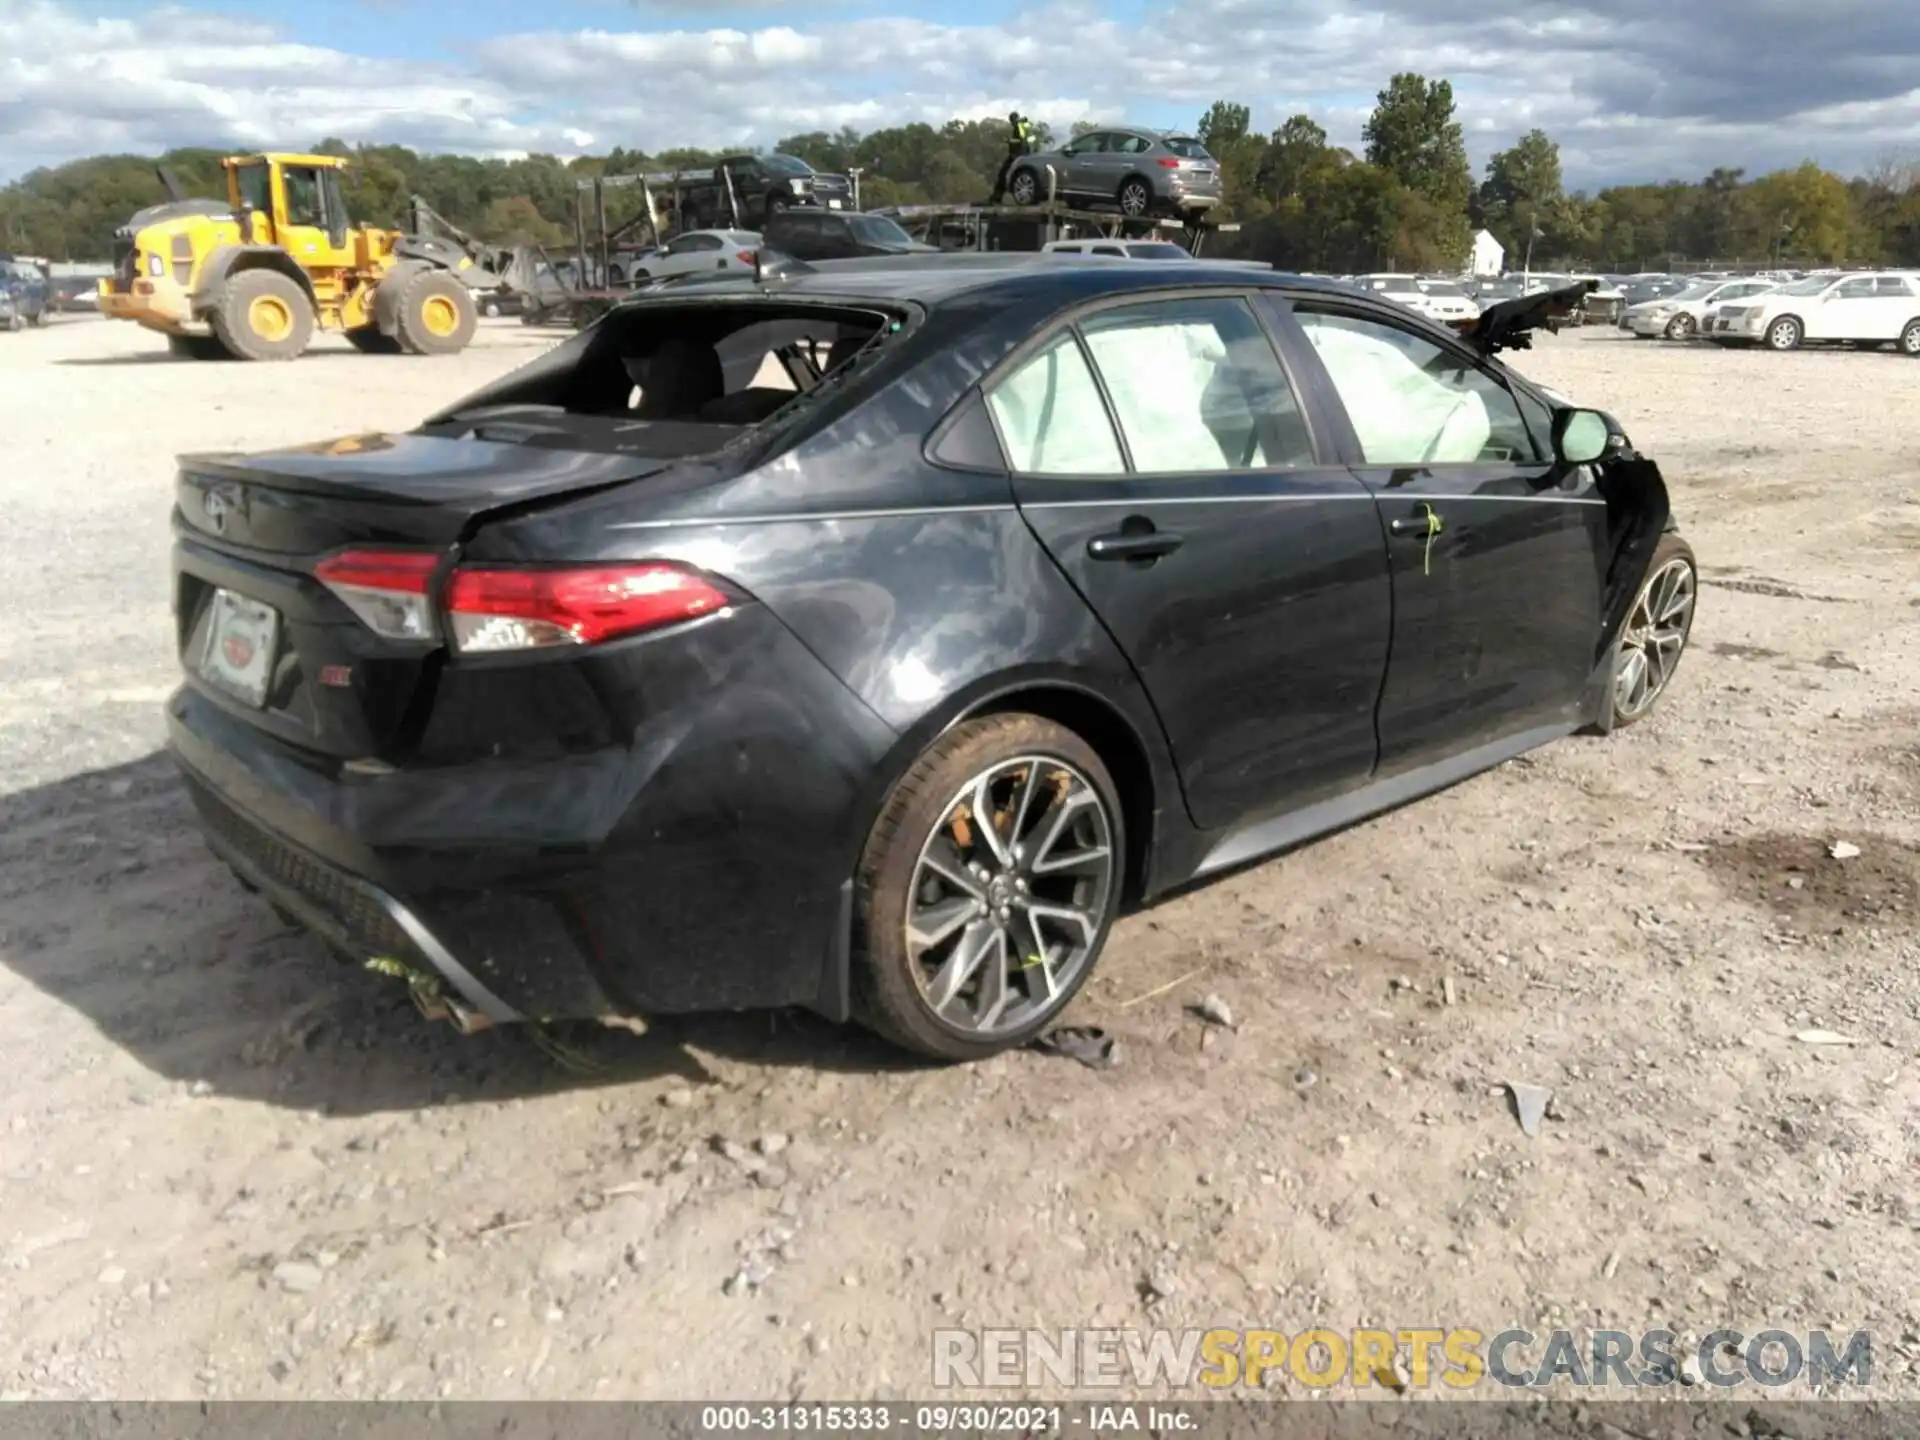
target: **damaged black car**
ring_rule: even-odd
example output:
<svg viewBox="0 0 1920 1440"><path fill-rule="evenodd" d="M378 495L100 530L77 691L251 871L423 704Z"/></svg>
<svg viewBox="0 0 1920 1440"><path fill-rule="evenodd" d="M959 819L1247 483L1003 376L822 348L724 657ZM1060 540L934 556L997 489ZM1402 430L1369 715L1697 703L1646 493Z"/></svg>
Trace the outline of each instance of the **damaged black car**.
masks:
<svg viewBox="0 0 1920 1440"><path fill-rule="evenodd" d="M1235 267L993 255L776 264L635 297L568 342L411 431L180 463L173 566L182 683L168 703L170 741L213 846L243 881L348 956L407 977L424 1008L463 1026L794 1005L862 1022L925 1056L963 1060L1027 1042L1052 1023L1093 971L1116 916L1168 892L1425 795L1551 740L1639 721L1664 693L1689 636L1697 579L1658 471L1608 415L1572 406L1499 363L1575 292L1496 304L1462 334L1333 283Z"/></svg>

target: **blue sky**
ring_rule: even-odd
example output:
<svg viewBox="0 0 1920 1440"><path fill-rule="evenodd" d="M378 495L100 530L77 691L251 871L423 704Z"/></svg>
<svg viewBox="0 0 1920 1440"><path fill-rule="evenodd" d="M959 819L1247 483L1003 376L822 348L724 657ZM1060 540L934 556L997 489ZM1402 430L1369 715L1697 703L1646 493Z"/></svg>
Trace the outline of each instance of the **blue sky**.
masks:
<svg viewBox="0 0 1920 1440"><path fill-rule="evenodd" d="M765 144L796 131L1004 114L1012 105L1062 128L1081 118L1190 126L1216 97L1244 101L1263 130L1303 110L1352 147L1374 94L1397 69L1452 78L1475 167L1536 124L1559 140L1571 184L1696 177L1721 164L1758 172L1812 158L1849 173L1920 151L1920 5L1863 0L1182 0L1177 6L1140 0L945 0L758 0L722 5L691 0L465 0L460 5L399 0L0 0L0 179L98 151L154 152L172 145L297 146L328 136L482 154Z"/></svg>

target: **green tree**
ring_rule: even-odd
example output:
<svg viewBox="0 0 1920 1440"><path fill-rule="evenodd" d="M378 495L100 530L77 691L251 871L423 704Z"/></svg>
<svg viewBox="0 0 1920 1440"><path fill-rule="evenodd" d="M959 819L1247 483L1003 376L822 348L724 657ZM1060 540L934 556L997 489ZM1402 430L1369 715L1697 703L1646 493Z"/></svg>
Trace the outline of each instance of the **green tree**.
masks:
<svg viewBox="0 0 1920 1440"><path fill-rule="evenodd" d="M1422 249L1429 244L1445 265L1463 262L1469 246L1468 205L1473 192L1472 177L1450 83L1406 72L1395 75L1377 97L1377 104L1363 128L1367 162L1391 176L1401 187L1425 200L1420 223L1431 230L1421 241Z"/></svg>

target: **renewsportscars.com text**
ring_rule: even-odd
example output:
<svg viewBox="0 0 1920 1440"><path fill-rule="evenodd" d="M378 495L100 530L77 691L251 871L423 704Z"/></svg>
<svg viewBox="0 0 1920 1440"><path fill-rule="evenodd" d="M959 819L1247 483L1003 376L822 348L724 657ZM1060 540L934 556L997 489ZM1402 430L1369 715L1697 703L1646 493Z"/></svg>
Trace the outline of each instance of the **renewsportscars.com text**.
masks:
<svg viewBox="0 0 1920 1440"><path fill-rule="evenodd" d="M932 1377L936 1389L1056 1388L1091 1391L1261 1388L1284 1377L1309 1388L1468 1389L1490 1385L1519 1390L1558 1385L1635 1390L1685 1384L1711 1387L1872 1384L1872 1336L1866 1332L1719 1329L1690 1344L1672 1330L1574 1332L1416 1328L1337 1331L1320 1327L1298 1331L1215 1329L1178 1331L1109 1329L934 1331Z"/></svg>

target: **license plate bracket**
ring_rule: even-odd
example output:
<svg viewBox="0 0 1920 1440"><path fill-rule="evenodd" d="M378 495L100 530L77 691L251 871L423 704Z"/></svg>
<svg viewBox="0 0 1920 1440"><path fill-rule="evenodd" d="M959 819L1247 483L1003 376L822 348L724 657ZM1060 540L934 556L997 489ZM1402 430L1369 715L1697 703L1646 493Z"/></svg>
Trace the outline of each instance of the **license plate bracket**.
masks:
<svg viewBox="0 0 1920 1440"><path fill-rule="evenodd" d="M277 650L280 617L273 607L226 589L216 589L210 603L205 638L194 668L200 677L214 687L253 708L265 708Z"/></svg>

